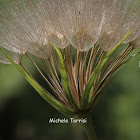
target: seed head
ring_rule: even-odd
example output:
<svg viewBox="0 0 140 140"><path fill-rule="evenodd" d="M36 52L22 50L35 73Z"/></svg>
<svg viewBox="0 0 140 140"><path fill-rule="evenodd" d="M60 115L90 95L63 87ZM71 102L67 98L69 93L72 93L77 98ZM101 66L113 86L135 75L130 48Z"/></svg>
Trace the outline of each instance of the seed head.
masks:
<svg viewBox="0 0 140 140"><path fill-rule="evenodd" d="M140 47L140 0L42 0L38 1L30 0L15 0L7 10L0 12L0 46L5 50L0 49L2 53L0 53L0 62L7 63L11 62L25 77L40 94L44 98L57 109L67 114L73 114L81 110L87 110L91 108L99 94L113 77L118 70L132 58L137 55L134 55L127 59L126 58L133 49ZM47 94L23 65L21 62L21 54L26 54L50 87L52 89L54 96ZM43 74L39 68L30 56L29 52L40 58L48 78ZM111 55L122 42L130 44L116 57L111 59ZM11 59L20 64L23 69L21 70Z"/></svg>
<svg viewBox="0 0 140 140"><path fill-rule="evenodd" d="M133 33L129 37L124 43L132 41L139 35L138 32L140 28L140 0L131 1L133 0L73 0L69 1L65 0L42 0L38 2L25 0L15 0L7 10L5 10L5 14L1 9L0 24L0 46L10 51L18 53L29 52L39 57L44 59L49 58L52 52L52 48L49 42L51 42L59 48L64 48L71 44L77 49L81 51L87 51L94 46L97 41L103 51L108 51L115 46L121 41L124 36L131 32Z"/></svg>

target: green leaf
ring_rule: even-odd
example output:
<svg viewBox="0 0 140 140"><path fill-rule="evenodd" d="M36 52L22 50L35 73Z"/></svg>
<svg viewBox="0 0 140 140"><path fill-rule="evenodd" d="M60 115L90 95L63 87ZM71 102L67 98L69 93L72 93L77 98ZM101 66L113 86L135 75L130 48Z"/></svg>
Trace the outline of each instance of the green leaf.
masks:
<svg viewBox="0 0 140 140"><path fill-rule="evenodd" d="M24 77L32 86L40 95L41 96L51 105L56 109L61 112L68 115L74 115L75 113L75 111L74 110L67 107L54 98L48 93L46 93L45 89L38 84L40 83L38 83L34 80L25 72L24 71L21 67L14 62L0 47L0 50L11 63Z"/></svg>
<svg viewBox="0 0 140 140"><path fill-rule="evenodd" d="M134 54L129 57L123 61L119 66L118 64L118 68L117 66L115 70L114 68L114 70L110 75L104 82L100 89L98 90L97 94L93 97L92 98L90 103L90 107L92 107L93 108L98 102L102 94L103 90L108 84L116 75L119 70L129 62L132 60L130 59L132 59L138 55L140 54L140 52L136 53L138 54Z"/></svg>
<svg viewBox="0 0 140 140"><path fill-rule="evenodd" d="M53 44L50 42L50 43L56 51L59 57L60 65L60 70L61 80L64 91L65 92L68 99L71 104L75 109L78 108L77 104L76 104L70 91L69 78L68 78L65 66L62 54L61 53L57 47Z"/></svg>
<svg viewBox="0 0 140 140"><path fill-rule="evenodd" d="M93 94L92 93L91 89L93 85L96 78L102 69L104 65L107 61L111 55L118 47L131 33L130 33L126 35L116 46L107 53L103 59L100 64L98 64L94 71L92 73L86 86L84 92L82 96L81 100L80 104L81 102L81 108L85 110L88 109L88 101L92 99L89 99L93 97L89 94Z"/></svg>

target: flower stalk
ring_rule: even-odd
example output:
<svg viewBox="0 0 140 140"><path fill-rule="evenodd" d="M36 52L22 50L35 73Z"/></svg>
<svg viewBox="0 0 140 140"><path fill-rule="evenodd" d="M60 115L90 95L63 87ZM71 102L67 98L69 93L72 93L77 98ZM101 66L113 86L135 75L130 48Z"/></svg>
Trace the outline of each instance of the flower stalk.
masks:
<svg viewBox="0 0 140 140"><path fill-rule="evenodd" d="M97 140L97 138L94 126L93 125L93 121L91 113L91 111L89 110L85 111L82 111L77 113L77 115L79 119L83 118L87 118L87 123L84 123L82 124L84 128L89 140Z"/></svg>

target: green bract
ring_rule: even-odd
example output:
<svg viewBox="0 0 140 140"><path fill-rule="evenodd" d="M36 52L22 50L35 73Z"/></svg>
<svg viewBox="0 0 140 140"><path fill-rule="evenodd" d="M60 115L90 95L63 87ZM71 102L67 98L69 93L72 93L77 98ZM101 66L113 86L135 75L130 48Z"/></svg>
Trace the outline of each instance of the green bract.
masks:
<svg viewBox="0 0 140 140"><path fill-rule="evenodd" d="M24 77L32 86L40 95L41 96L51 105L56 109L61 112L68 115L74 115L75 113L75 111L71 109L68 108L55 99L47 92L46 92L44 88L39 85L39 83L29 76L30 75L25 72L24 71L21 67L20 69L20 66L19 66L5 53L0 47L0 50L5 56L12 64Z"/></svg>

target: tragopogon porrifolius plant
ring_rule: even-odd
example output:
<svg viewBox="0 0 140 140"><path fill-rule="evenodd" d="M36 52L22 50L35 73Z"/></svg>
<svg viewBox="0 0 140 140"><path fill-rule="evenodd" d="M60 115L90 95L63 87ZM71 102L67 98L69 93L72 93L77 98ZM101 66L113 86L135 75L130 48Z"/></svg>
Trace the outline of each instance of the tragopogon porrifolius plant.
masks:
<svg viewBox="0 0 140 140"><path fill-rule="evenodd" d="M121 67L123 66L138 54L128 55L135 49L140 48L140 0L41 0L37 1L33 0L15 0L11 2L10 7L0 11L0 62L7 64L12 64L25 78L43 98L57 110L67 115L74 116L76 115L80 118L87 117L87 121L84 125L87 135L90 140L96 140L97 138L91 120L90 114L91 108L95 105L103 90ZM53 91L54 95L52 95L45 90L24 66L21 61L22 55L27 55L27 56ZM47 77L39 68L30 55L30 53L40 58L42 64L47 75ZM122 43L126 43L127 47L120 52L116 57L112 55L117 48L121 46Z"/></svg>

